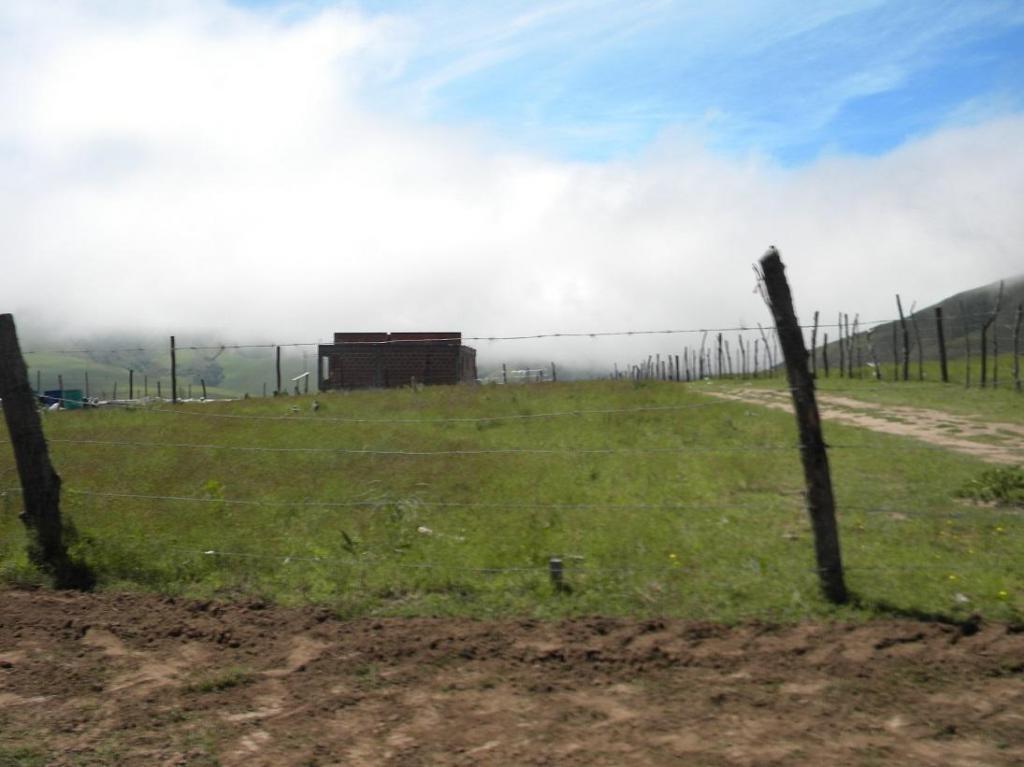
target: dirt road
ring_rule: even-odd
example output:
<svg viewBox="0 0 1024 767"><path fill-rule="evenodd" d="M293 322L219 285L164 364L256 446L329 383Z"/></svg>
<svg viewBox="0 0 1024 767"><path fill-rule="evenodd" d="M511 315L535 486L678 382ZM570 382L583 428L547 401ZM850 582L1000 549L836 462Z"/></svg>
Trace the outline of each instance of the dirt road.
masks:
<svg viewBox="0 0 1024 767"><path fill-rule="evenodd" d="M1024 426L1010 423L989 422L932 409L891 405L883 406L846 397L818 392L817 398L822 419L893 435L912 438L928 444L968 454L993 463L1014 465L1024 463ZM704 392L709 395L788 411L793 408L788 392L759 389L738 389L726 391Z"/></svg>
<svg viewBox="0 0 1024 767"><path fill-rule="evenodd" d="M556 622L413 619L338 621L324 611L194 602L139 595L86 595L3 590L0 603L0 765L793 765L1007 765L1024 763L1024 632L1001 625L982 625L977 633L937 624L891 621L852 626L826 624L721 626L680 621L589 619Z"/></svg>

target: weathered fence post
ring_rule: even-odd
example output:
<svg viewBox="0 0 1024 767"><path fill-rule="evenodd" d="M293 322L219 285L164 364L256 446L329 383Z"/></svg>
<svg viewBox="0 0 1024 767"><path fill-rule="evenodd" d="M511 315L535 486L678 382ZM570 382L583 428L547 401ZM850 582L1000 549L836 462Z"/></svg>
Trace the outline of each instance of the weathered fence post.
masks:
<svg viewBox="0 0 1024 767"><path fill-rule="evenodd" d="M129 369L129 400L134 400L134 386L133 369Z"/></svg>
<svg viewBox="0 0 1024 767"><path fill-rule="evenodd" d="M824 373L826 378L830 378L830 370L828 352L828 334L824 332L823 338L822 353Z"/></svg>
<svg viewBox="0 0 1024 767"><path fill-rule="evenodd" d="M844 581L834 500L827 455L815 396L814 383L808 367L808 356L801 331L793 307L792 298L781 259L777 250L772 246L760 260L761 270L784 358L800 437L801 455L806 485L806 501L814 535L816 562L822 590L827 599L837 605L849 601Z"/></svg>
<svg viewBox="0 0 1024 767"><path fill-rule="evenodd" d="M902 381L909 381L909 358L910 354L909 333L902 307L900 296L896 293L896 299L902 332L903 355L902 368Z"/></svg>
<svg viewBox="0 0 1024 767"><path fill-rule="evenodd" d="M552 382L557 382L557 373L556 364L553 362L551 362L551 376Z"/></svg>
<svg viewBox="0 0 1024 767"><path fill-rule="evenodd" d="M948 374L947 356L945 343L943 319L942 307L938 305L935 309L935 313L937 337L938 349L940 360L940 373L942 382L948 383L949 379Z"/></svg>
<svg viewBox="0 0 1024 767"><path fill-rule="evenodd" d="M276 387L274 393L276 397L282 393L281 355L281 350L280 346L275 346L276 354Z"/></svg>
<svg viewBox="0 0 1024 767"><path fill-rule="evenodd" d="M967 315L965 307L961 300L959 305L964 332L965 354L965 388L969 388L971 380L971 351L969 339L969 327Z"/></svg>
<svg viewBox="0 0 1024 767"><path fill-rule="evenodd" d="M171 398L173 404L177 404L178 400L177 395L176 355L175 337L171 335L170 340L171 377Z"/></svg>
<svg viewBox="0 0 1024 767"><path fill-rule="evenodd" d="M811 372L812 377L817 378L816 346L819 318L819 311L814 311L814 319L811 337L811 348L810 352Z"/></svg>
<svg viewBox="0 0 1024 767"><path fill-rule="evenodd" d="M845 377L846 369L846 346L842 313L840 312L838 316L838 340L839 362L839 370L840 378Z"/></svg>
<svg viewBox="0 0 1024 767"><path fill-rule="evenodd" d="M897 325L895 321L891 323L892 333L893 363L893 380L894 382L899 380L899 345L897 331Z"/></svg>
<svg viewBox="0 0 1024 767"><path fill-rule="evenodd" d="M854 338L851 332L850 320L848 313L844 313L845 330L847 346L847 377L852 379L854 375Z"/></svg>
<svg viewBox="0 0 1024 767"><path fill-rule="evenodd" d="M982 324L981 329L981 337L980 341L981 349L981 362L980 387L985 388L987 384L987 334L990 327L995 320L1000 310L1003 293L1004 284L1001 280L995 304L991 313Z"/></svg>
<svg viewBox="0 0 1024 767"><path fill-rule="evenodd" d="M205 381L202 377L200 380L203 394L202 395L204 402L207 398L207 391Z"/></svg>
<svg viewBox="0 0 1024 767"><path fill-rule="evenodd" d="M1024 317L1024 304L1019 303L1016 312L1012 343L1013 347L1013 374L1014 387L1017 392L1021 392L1022 388L1020 373L1020 351L1019 344L1022 321Z"/></svg>
<svg viewBox="0 0 1024 767"><path fill-rule="evenodd" d="M880 381L882 378L881 367L874 349L873 340L873 336L874 328L867 331L866 338L868 348L868 352L874 367L874 379Z"/></svg>
<svg viewBox="0 0 1024 767"><path fill-rule="evenodd" d="M3 412L14 453L21 487L24 510L21 518L30 536L29 557L34 564L53 576L57 588L86 590L92 587L95 578L84 564L73 561L68 554L64 540L64 527L59 508L61 482L50 461L35 398L21 352L12 315L3 313L0 317L0 397L3 401Z"/></svg>

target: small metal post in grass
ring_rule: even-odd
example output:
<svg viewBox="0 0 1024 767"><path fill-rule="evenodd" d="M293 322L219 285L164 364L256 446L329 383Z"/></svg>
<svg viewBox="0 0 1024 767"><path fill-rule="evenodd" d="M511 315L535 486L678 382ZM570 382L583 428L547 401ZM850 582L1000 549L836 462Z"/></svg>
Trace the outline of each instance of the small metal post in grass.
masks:
<svg viewBox="0 0 1024 767"><path fill-rule="evenodd" d="M553 557L548 561L550 579L553 588L556 593L564 593L566 590L566 585L564 581L564 574L563 561L561 558Z"/></svg>
<svg viewBox="0 0 1024 767"><path fill-rule="evenodd" d="M800 439L801 458L805 477L807 509L813 529L816 561L821 588L826 598L837 605L848 601L842 566L834 499L827 454L816 401L814 382L808 366L808 355L793 306L792 297L785 275L784 266L777 250L772 246L760 260L761 274L783 353Z"/></svg>

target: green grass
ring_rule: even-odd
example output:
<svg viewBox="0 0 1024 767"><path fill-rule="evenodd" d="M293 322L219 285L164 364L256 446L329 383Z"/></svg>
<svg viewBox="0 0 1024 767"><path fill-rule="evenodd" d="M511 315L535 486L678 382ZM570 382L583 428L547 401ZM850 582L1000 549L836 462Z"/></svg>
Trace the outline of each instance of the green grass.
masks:
<svg viewBox="0 0 1024 767"><path fill-rule="evenodd" d="M236 666L218 670L195 679L185 685L186 692L195 692L204 693L217 692L248 684L253 681L254 677L250 671Z"/></svg>
<svg viewBox="0 0 1024 767"><path fill-rule="evenodd" d="M1024 537L1021 515L967 505L954 493L985 467L977 460L848 427L830 426L826 438L845 447L831 452L848 582L863 604L837 611L819 597L791 414L704 397L702 384L590 382L506 387L442 387L320 395L320 411L310 411L311 398L267 399L178 407L190 416L144 410L47 413L43 419L56 466L64 481L63 509L78 531L74 550L97 569L102 589L138 589L205 597L257 596L284 603L321 603L344 615L674 615L725 620L875 614L883 602L901 610L1018 620L1024 612L1024 579L1015 565ZM270 452L64 443L69 439L143 443L420 451L613 448L619 453L496 453L416 456L317 452ZM0 578L12 584L40 580L26 562L18 493L7 493L0 518ZM666 406L688 408L470 422L352 423L331 418L395 419L490 418L573 411ZM569 593L555 592L546 573L548 559L563 557ZM16 484L7 440L0 456L0 485ZM201 501L98 497L80 491L196 498ZM276 417L272 420L212 418L211 414Z"/></svg>

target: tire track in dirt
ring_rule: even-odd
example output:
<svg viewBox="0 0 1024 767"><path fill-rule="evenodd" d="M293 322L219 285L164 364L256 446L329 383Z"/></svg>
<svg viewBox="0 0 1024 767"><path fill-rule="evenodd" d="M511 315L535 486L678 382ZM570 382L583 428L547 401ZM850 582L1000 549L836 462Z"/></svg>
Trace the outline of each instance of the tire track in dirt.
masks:
<svg viewBox="0 0 1024 767"><path fill-rule="evenodd" d="M855 399L818 392L817 396L819 411L823 420L862 428L881 433L916 439L927 444L966 454L993 463L1013 465L1024 463L1024 426L1009 423L983 421L934 409L905 406L884 406ZM710 396L786 411L793 410L788 392L753 389L734 389L727 391L708 391L704 393ZM976 441L977 437L993 441L989 442Z"/></svg>

